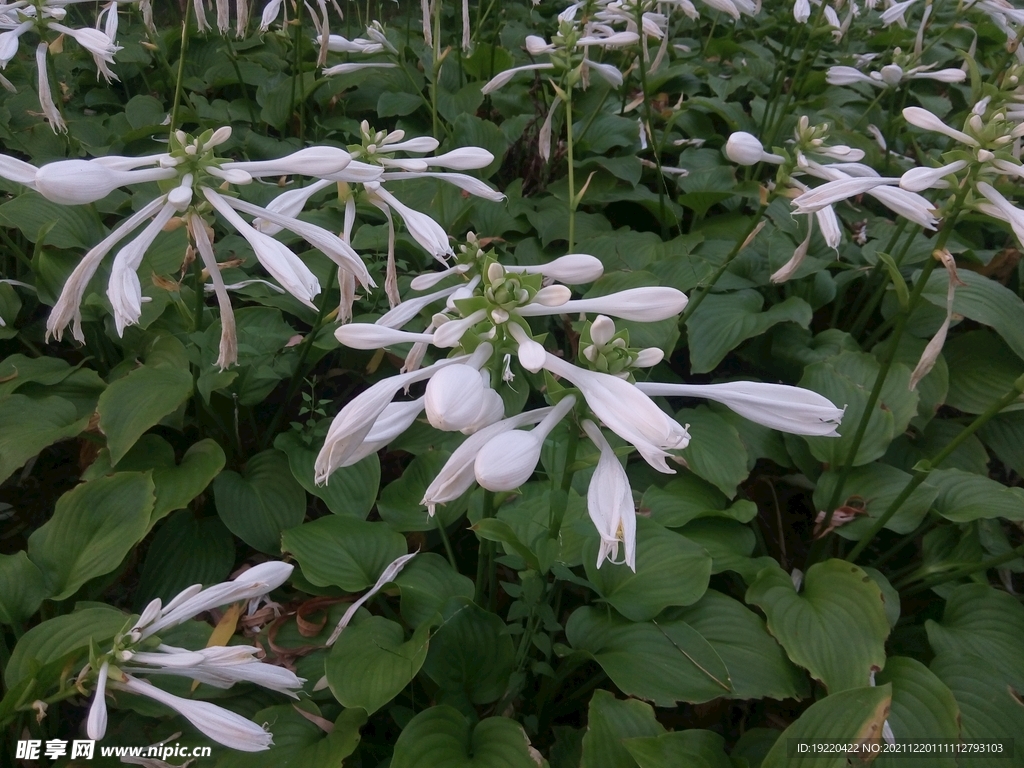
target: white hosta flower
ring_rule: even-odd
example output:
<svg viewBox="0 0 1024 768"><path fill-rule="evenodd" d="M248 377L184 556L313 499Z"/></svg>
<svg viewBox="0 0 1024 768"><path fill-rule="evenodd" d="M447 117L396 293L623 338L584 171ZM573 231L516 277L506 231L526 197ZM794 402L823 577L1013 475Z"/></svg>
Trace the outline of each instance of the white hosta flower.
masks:
<svg viewBox="0 0 1024 768"><path fill-rule="evenodd" d="M1024 212L1019 209L987 182L978 182L975 188L993 207L999 218L1009 223L1019 242L1024 244Z"/></svg>
<svg viewBox="0 0 1024 768"><path fill-rule="evenodd" d="M670 474L675 472L667 466L665 459L670 456L666 451L686 448L689 442L689 434L685 428L665 413L637 386L615 376L582 369L548 353L544 367L552 373L570 381L579 389L594 415L608 428L635 446L648 463L659 471Z"/></svg>
<svg viewBox="0 0 1024 768"><path fill-rule="evenodd" d="M167 692L147 682L125 674L123 680L111 681L110 687L150 698L177 712L184 717L198 730L214 741L235 750L247 752L257 752L269 749L273 743L272 735L261 726L231 711L207 702L182 698Z"/></svg>
<svg viewBox="0 0 1024 768"><path fill-rule="evenodd" d="M950 186L944 177L952 175L967 167L968 162L961 160L936 168L915 168L908 171L901 177L899 186L903 189L913 192L919 192L934 188L944 188Z"/></svg>
<svg viewBox="0 0 1024 768"><path fill-rule="evenodd" d="M725 153L730 160L740 165L747 166L752 166L762 162L767 162L775 164L782 163L785 159L778 155L766 152L760 141L754 135L740 131L730 134L725 149Z"/></svg>
<svg viewBox="0 0 1024 768"><path fill-rule="evenodd" d="M685 308L688 301L686 295L674 288L653 286L630 289L600 297L567 301L552 308L537 303L528 305L519 310L524 317L554 314L570 314L580 312L590 312L610 315L618 318L643 322L653 322L670 318L682 312Z"/></svg>
<svg viewBox="0 0 1024 768"><path fill-rule="evenodd" d="M806 23L810 17L811 9L809 0L795 0L793 7L793 15L795 20L799 23Z"/></svg>
<svg viewBox="0 0 1024 768"><path fill-rule="evenodd" d="M425 409L428 420L435 428L445 431L458 431L472 429L481 415L490 411L493 396L500 400L500 396L485 384L478 369L464 364L449 366L439 371L428 381L425 393Z"/></svg>
<svg viewBox="0 0 1024 768"><path fill-rule="evenodd" d="M223 183L242 185L262 176L344 174L353 161L348 151L332 147L311 147L276 160L225 162L216 157L214 149L229 139L232 129L225 127L193 139L178 130L172 138L170 152L138 158L113 157L59 161L38 168L32 184L46 198L65 205L83 204L102 199L119 187L154 181L178 183L117 228L84 257L67 282L47 324L48 335L60 336L69 322L74 322L74 338L82 340L79 308L87 285L105 255L144 221L155 215L154 222L115 257L108 294L113 302L118 333L139 320L142 298L140 281L134 273L156 235L173 213L185 214L186 220L198 213L195 206L206 202L249 242L259 262L290 293L309 306L321 289L315 276L296 254L263 231L272 227L291 231L325 254L364 287L373 286L369 273L348 242L323 228L296 218L309 196L286 191L287 199L264 208L222 193ZM196 243L196 224L189 228L208 270L214 261L212 242ZM222 366L235 359L228 336L224 336L218 364ZM226 335L233 320L224 313L226 295L213 281L220 306ZM253 216L255 227L244 220L239 212ZM17 166L19 177L27 170Z"/></svg>
<svg viewBox="0 0 1024 768"><path fill-rule="evenodd" d="M709 399L723 404L745 418L768 427L793 434L820 436L838 436L836 429L840 423L845 409L838 408L826 398L810 390L786 385L746 381L704 385L639 382L635 387L650 396L679 396Z"/></svg>
<svg viewBox="0 0 1024 768"><path fill-rule="evenodd" d="M398 401L390 403L376 420L359 447L342 462L340 466L350 466L385 447L411 427L424 409L424 397L415 400L403 402Z"/></svg>
<svg viewBox="0 0 1024 768"><path fill-rule="evenodd" d="M431 366L383 379L377 382L348 402L333 420L322 448L315 462L315 479L318 484L326 484L331 473L356 452L378 419L400 390L414 383L428 379L444 367L476 360L470 355L464 355L438 361ZM488 345L484 344L474 353L479 360L483 353L491 354Z"/></svg>
<svg viewBox="0 0 1024 768"><path fill-rule="evenodd" d="M594 282L603 275L603 265L600 260L593 256L586 254L569 254L555 259L544 264L526 266L512 265L506 266L506 271L521 272L532 274L541 274L546 277L568 285L578 285Z"/></svg>
<svg viewBox="0 0 1024 768"><path fill-rule="evenodd" d="M110 663L105 660L101 665L98 673L93 700L87 717L86 732L89 738L93 740L99 740L103 738L107 727L108 719L107 708L105 698Z"/></svg>
<svg viewBox="0 0 1024 768"><path fill-rule="evenodd" d="M903 116L910 124L923 129L943 134L955 140L973 147L978 147L978 141L971 136L946 125L944 121L929 111L919 107L907 107L902 111Z"/></svg>
<svg viewBox="0 0 1024 768"><path fill-rule="evenodd" d="M606 559L613 564L624 564L636 572L636 517L632 493L628 478L618 458L598 427L592 421L584 420L581 425L591 441L599 448L600 456L587 492L588 513L601 538L596 566L600 568ZM619 547L620 543L625 551L619 560Z"/></svg>
<svg viewBox="0 0 1024 768"><path fill-rule="evenodd" d="M793 255L788 262L770 276L770 281L775 284L780 284L786 282L794 276L807 255L811 239L813 232L812 219L808 216L808 230L806 236L796 248Z"/></svg>
<svg viewBox="0 0 1024 768"><path fill-rule="evenodd" d="M474 474L479 485L490 491L509 491L519 487L529 480L539 463L544 441L553 429L574 407L576 398L570 394L558 402L533 429L528 431L516 430L500 434L490 439L477 453L474 462Z"/></svg>
<svg viewBox="0 0 1024 768"><path fill-rule="evenodd" d="M472 487L476 480L475 469L475 460L481 449L497 436L519 427L540 422L551 412L552 408L541 408L498 421L475 432L460 444L425 491L424 496L420 503L426 507L430 516L434 516L437 504L443 504L457 499Z"/></svg>
<svg viewBox="0 0 1024 768"><path fill-rule="evenodd" d="M37 84L41 110L54 133L61 133L66 132L67 128L62 116L53 99L46 67L46 58L48 47L45 43L41 43L36 47Z"/></svg>
<svg viewBox="0 0 1024 768"><path fill-rule="evenodd" d="M271 561L249 568L231 581L218 584L204 589L198 584L183 591L163 607L159 599L151 602L130 631L132 636L143 640L169 627L175 626L190 618L216 607L264 595L282 585L292 573L294 566L283 562Z"/></svg>
<svg viewBox="0 0 1024 768"><path fill-rule="evenodd" d="M481 93L487 95L497 90L510 82L516 74L529 71L536 71L553 70L556 65L549 63L539 63L514 67L504 71L496 75L481 88Z"/></svg>
<svg viewBox="0 0 1024 768"><path fill-rule="evenodd" d="M801 195L793 201L795 213L812 213L823 208L853 197L863 194L880 186L899 184L899 178L885 177L847 177L828 182Z"/></svg>

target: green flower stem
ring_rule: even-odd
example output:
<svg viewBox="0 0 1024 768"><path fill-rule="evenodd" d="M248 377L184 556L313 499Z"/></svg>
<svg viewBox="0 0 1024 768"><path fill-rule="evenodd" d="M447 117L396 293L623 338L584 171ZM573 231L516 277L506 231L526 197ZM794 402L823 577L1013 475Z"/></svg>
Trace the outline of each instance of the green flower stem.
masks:
<svg viewBox="0 0 1024 768"><path fill-rule="evenodd" d="M258 124L259 120L252 102L249 97L248 91L242 75L238 61L237 55L229 35L225 35L223 39L238 82L238 85L244 99L245 99L252 123L254 127Z"/></svg>
<svg viewBox="0 0 1024 768"><path fill-rule="evenodd" d="M648 143L652 153L658 176L659 218L663 239L667 240L669 236L669 229L666 223L666 202L667 186L662 168L660 148L655 140L651 115L650 101L648 97L647 72L647 63L645 59L645 51L646 47L642 42L641 51L637 58L641 90L643 101L643 128L648 134ZM643 7L642 3L636 3L636 21L637 27L643 34Z"/></svg>
<svg viewBox="0 0 1024 768"><path fill-rule="evenodd" d="M492 551L492 542L485 540L479 540L474 602L479 606L483 607L484 600L487 592L486 588L489 581L489 573L491 569ZM483 506L481 519L486 519L494 516L494 505L495 495L493 491L483 490Z"/></svg>
<svg viewBox="0 0 1024 768"><path fill-rule="evenodd" d="M32 262L23 249L16 244L7 234L3 229L0 229L0 239L7 247L12 255L31 273L33 269Z"/></svg>
<svg viewBox="0 0 1024 768"><path fill-rule="evenodd" d="M942 518L935 516L931 519L926 521L909 533L900 538L894 545L880 555L877 559L870 563L870 566L877 569L890 560L908 544L920 536L926 533L938 525Z"/></svg>
<svg viewBox="0 0 1024 768"><path fill-rule="evenodd" d="M301 87L304 91L304 86L300 85L302 80L302 66L301 55L303 28L304 3L298 3L296 10L295 24L293 36L293 53L290 105L290 114L295 112L298 92ZM305 98L304 94L298 106L299 112L299 139L304 142L304 108Z"/></svg>
<svg viewBox="0 0 1024 768"><path fill-rule="evenodd" d="M807 43L804 47L803 54L792 79L790 88L782 102L781 106L777 111L773 111L772 128L768 136L768 140L764 142L766 147L774 145L780 127L787 114L798 84L801 83L805 67L816 59L821 46L816 46L813 57L811 53L813 37L824 17L824 10L826 6L823 2L818 8L813 19L807 26L809 31ZM773 105L780 101L776 98L772 103Z"/></svg>
<svg viewBox="0 0 1024 768"><path fill-rule="evenodd" d="M575 253L575 216L577 207L574 164L574 143L572 103L573 89L571 85L565 89L565 100L567 143L568 177L569 194L568 253Z"/></svg>
<svg viewBox="0 0 1024 768"><path fill-rule="evenodd" d="M174 131L178 128L178 117L183 85L184 71L189 38L189 25L191 13L191 3L186 3L183 17L179 58L175 84L175 89L169 128L169 135L173 135Z"/></svg>
<svg viewBox="0 0 1024 768"><path fill-rule="evenodd" d="M895 514L900 507L929 476L934 469L939 466L967 439L1005 408L1019 399L1024 390L1024 375L1015 382L1014 388L993 404L947 444L945 448L929 461L921 463L915 469L914 475L904 488L845 558L848 562L854 562L875 536Z"/></svg>
<svg viewBox="0 0 1024 768"><path fill-rule="evenodd" d="M731 263L742 250L747 241L754 233L769 203L765 202L760 205L751 221L750 226L736 242L735 246L705 285L701 292L695 296L691 296L689 301L680 318L679 325L684 327L687 321L714 287L717 282L727 270Z"/></svg>
<svg viewBox="0 0 1024 768"><path fill-rule="evenodd" d="M334 286L334 273L331 272L322 294L323 300L318 312L316 320L312 328L299 347L299 355L295 369L290 379L284 400L280 404L262 438L260 450L266 450L273 439L284 417L285 411L297 392L305 375L305 364L315 340L326 323L325 318L328 312L329 301L328 297Z"/></svg>
<svg viewBox="0 0 1024 768"><path fill-rule="evenodd" d="M1019 558L1024 555L1024 544L1009 552L979 562L969 563L945 572L936 574L924 580L906 592L904 596L909 597L933 588L938 585L959 579L977 572L982 572Z"/></svg>
<svg viewBox="0 0 1024 768"><path fill-rule="evenodd" d="M567 506L569 493L575 471L575 460L579 439L578 429L573 423L570 428L564 465L558 489L553 486L550 499L549 522L549 538L557 540Z"/></svg>
<svg viewBox="0 0 1024 768"><path fill-rule="evenodd" d="M886 285L887 275L884 264L879 258L868 275L849 310L849 315L855 318L850 331L855 338L859 336L882 296ZM899 240L909 224L909 220L901 218L896 229L886 246L881 252L891 255ZM909 248L909 243L914 242L911 234L903 253ZM894 262L900 263L894 256Z"/></svg>
<svg viewBox="0 0 1024 768"><path fill-rule="evenodd" d="M445 549L449 561L454 571L458 572L458 570L453 549L443 523L439 514L434 514L434 521L439 533Z"/></svg>
<svg viewBox="0 0 1024 768"><path fill-rule="evenodd" d="M827 529L841 498L847 480L866 432L868 424L896 355L899 343L910 317L918 305L931 273L939 262L934 257L927 260L910 295L907 308L899 315L878 373L831 497L826 507L822 528ZM937 238L933 252L943 251L951 235L962 208L962 204L973 184L976 171L972 170L958 189L951 202L950 209ZM809 558L810 562L815 562L825 548L829 536L821 538L812 548ZM847 558L852 561L863 548L858 545ZM870 540L878 530L874 530L862 543Z"/></svg>

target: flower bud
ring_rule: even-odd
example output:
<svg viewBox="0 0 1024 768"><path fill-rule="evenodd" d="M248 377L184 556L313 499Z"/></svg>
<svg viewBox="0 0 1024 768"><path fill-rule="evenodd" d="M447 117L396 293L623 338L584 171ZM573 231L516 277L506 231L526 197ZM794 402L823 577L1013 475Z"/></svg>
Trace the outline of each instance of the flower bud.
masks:
<svg viewBox="0 0 1024 768"><path fill-rule="evenodd" d="M728 158L739 165L748 166L753 166L763 161L781 163L784 159L777 155L767 153L759 140L750 133L740 131L731 134L724 149Z"/></svg>
<svg viewBox="0 0 1024 768"><path fill-rule="evenodd" d="M533 431L514 430L491 439L478 453L474 465L476 480L483 488L493 491L510 491L520 486L530 479L539 461L543 442Z"/></svg>
<svg viewBox="0 0 1024 768"><path fill-rule="evenodd" d="M433 375L427 384L424 401L426 414L429 421L436 428L447 431L456 431L471 427L485 406L485 386L477 369L465 364L455 364L442 369Z"/></svg>

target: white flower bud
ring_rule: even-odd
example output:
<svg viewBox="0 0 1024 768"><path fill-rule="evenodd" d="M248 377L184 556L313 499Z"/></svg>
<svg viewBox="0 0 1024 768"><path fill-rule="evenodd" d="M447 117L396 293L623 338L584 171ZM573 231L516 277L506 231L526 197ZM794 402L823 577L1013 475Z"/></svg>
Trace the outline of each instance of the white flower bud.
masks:
<svg viewBox="0 0 1024 768"><path fill-rule="evenodd" d="M731 134L724 149L728 158L739 165L752 166L762 162L780 163L785 161L781 156L767 153L759 140L750 133L740 131Z"/></svg>
<svg viewBox="0 0 1024 768"><path fill-rule="evenodd" d="M478 416L484 408L485 388L478 370L466 364L456 364L444 368L433 375L427 384L424 401L426 414L429 421L435 428L447 431L458 431L472 426Z"/></svg>

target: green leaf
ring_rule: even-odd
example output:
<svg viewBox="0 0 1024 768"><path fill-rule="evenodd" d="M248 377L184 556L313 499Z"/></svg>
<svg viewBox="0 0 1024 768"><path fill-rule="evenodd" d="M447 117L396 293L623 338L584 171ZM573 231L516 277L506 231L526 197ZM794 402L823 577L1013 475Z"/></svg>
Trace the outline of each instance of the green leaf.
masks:
<svg viewBox="0 0 1024 768"><path fill-rule="evenodd" d="M84 652L91 643L101 644L109 640L118 632L124 629L129 617L117 609L105 606L97 606L83 609L42 622L23 634L12 652L4 674L6 686L11 688L33 673L34 668L60 659L75 651Z"/></svg>
<svg viewBox="0 0 1024 768"><path fill-rule="evenodd" d="M449 598L459 596L471 599L474 594L474 585L471 579L456 572L444 557L435 553L425 552L420 554L406 565L394 581L401 591L400 611L403 619L411 626L417 627L432 618L435 613L439 613Z"/></svg>
<svg viewBox="0 0 1024 768"><path fill-rule="evenodd" d="M885 267L894 288L900 306L905 310L909 307L909 291L906 283L897 265L892 257L888 253L879 252L876 254Z"/></svg>
<svg viewBox="0 0 1024 768"><path fill-rule="evenodd" d="M961 755L957 761L960 768L998 768L1004 766L1024 764L1024 741L1020 736L1024 731L1024 710L1018 696L1007 684L1004 674L987 659L976 653L938 653L931 663L931 670L951 691L959 707L960 739L980 741L991 740L1014 741L1011 754L988 757Z"/></svg>
<svg viewBox="0 0 1024 768"><path fill-rule="evenodd" d="M812 313L810 307L804 300L794 296L772 306L765 312L761 311L764 300L759 292L747 289L733 293L708 295L688 320L687 325L692 371L696 373L707 373L714 369L730 351L746 340L762 334L779 323L793 322L805 328L809 325Z"/></svg>
<svg viewBox="0 0 1024 768"><path fill-rule="evenodd" d="M353 465L339 468L333 472L326 485L317 485L314 481L314 465L319 448L305 444L298 433L291 431L278 435L273 446L286 454L293 476L306 491L322 499L332 513L351 516L364 520L375 502L380 482L380 463L376 454L372 454Z"/></svg>
<svg viewBox="0 0 1024 768"><path fill-rule="evenodd" d="M427 654L430 624L422 624L407 642L401 625L379 616L372 616L345 629L331 649L326 662L326 677L332 693L345 708L361 707L369 714L373 714L402 691L419 671Z"/></svg>
<svg viewBox="0 0 1024 768"><path fill-rule="evenodd" d="M100 396L97 406L100 430L106 435L112 462L116 465L143 433L173 412L189 397L192 391L192 380L183 346L173 337L161 337L156 343L149 357L157 359L133 370L126 376L111 383Z"/></svg>
<svg viewBox="0 0 1024 768"><path fill-rule="evenodd" d="M74 594L86 581L114 570L129 551L146 535L155 499L153 482L148 474L124 472L82 484L60 497L50 520L31 534L28 541L28 556L40 567L53 600L63 600Z"/></svg>
<svg viewBox="0 0 1024 768"><path fill-rule="evenodd" d="M26 552L20 551L13 555L0 555L0 624L20 624L34 614L44 599L51 593L47 588L43 574L37 565L30 560Z"/></svg>
<svg viewBox="0 0 1024 768"><path fill-rule="evenodd" d="M596 660L618 688L627 694L653 702L657 706L673 707L680 701L699 703L726 695L732 690L726 666L710 644L695 630L683 621L671 619L633 622L601 609L583 606L575 611L566 624L566 635L572 647L585 652Z"/></svg>
<svg viewBox="0 0 1024 768"><path fill-rule="evenodd" d="M298 562L306 579L316 586L336 586L348 592L358 592L372 586L390 563L407 553L406 539L384 523L363 521L345 516L328 516L288 530L283 535L283 551L293 554Z"/></svg>
<svg viewBox="0 0 1024 768"><path fill-rule="evenodd" d="M624 564L618 565L607 562L600 568L595 567L600 540L595 535L589 538L584 548L584 564L587 576L605 600L624 616L634 621L644 621L654 618L666 607L688 605L697 601L705 592L710 577L712 561L704 548L642 516L637 518L637 530L636 573Z"/></svg>
<svg viewBox="0 0 1024 768"><path fill-rule="evenodd" d="M859 540L912 479L911 475L891 465L876 462L852 468L843 486L844 499L840 499L840 504L863 510L863 514L837 528L837 533L846 539ZM916 529L924 519L939 492L934 483L934 477L918 487L886 524L885 528L905 535ZM840 472L829 470L820 477L813 494L814 509L824 510L833 492Z"/></svg>
<svg viewBox="0 0 1024 768"><path fill-rule="evenodd" d="M429 651L422 670L439 686L450 694L464 695L474 704L483 704L495 701L503 694L514 665L514 653L513 644L504 622L495 614L478 607L469 598L453 597L442 608L442 622L431 639Z"/></svg>
<svg viewBox="0 0 1024 768"><path fill-rule="evenodd" d="M29 358L21 354L13 354L0 361L0 396L5 396L13 393L24 384L35 383L46 385L54 385L59 383L75 372L76 368L72 368L67 362L58 358L50 357Z"/></svg>
<svg viewBox="0 0 1024 768"><path fill-rule="evenodd" d="M1024 691L1024 608L1013 596L982 584L968 584L956 588L948 597L941 623L929 619L925 623L929 642L937 654L953 654L963 657L971 654L982 657L999 671L1005 681L1018 691Z"/></svg>
<svg viewBox="0 0 1024 768"><path fill-rule="evenodd" d="M729 499L735 497L738 485L748 476L747 453L737 430L723 418L709 409L705 404L693 409L682 409L676 413L675 420L688 426L692 438L688 446L680 452L691 472L718 487Z"/></svg>
<svg viewBox="0 0 1024 768"><path fill-rule="evenodd" d="M938 487L938 496L935 506L937 512L948 520L959 523L964 523L979 519L1003 518L1015 521L1024 520L1024 489L1017 487L1008 487L986 477L957 469L935 470L928 479Z"/></svg>
<svg viewBox="0 0 1024 768"><path fill-rule="evenodd" d="M676 768L681 765L690 768L733 768L733 764L725 753L723 737L710 731L693 729L672 732L653 737L630 738L623 743L641 768Z"/></svg>
<svg viewBox="0 0 1024 768"><path fill-rule="evenodd" d="M518 537L515 532L507 522L494 518L484 518L477 521L471 528L482 540L492 541L501 543L521 557L522 557L529 569L538 571L542 570L537 557Z"/></svg>
<svg viewBox="0 0 1024 768"><path fill-rule="evenodd" d="M981 414L1012 389L1017 378L1024 374L1024 362L1014 355L1004 342L989 330L985 329L970 332L949 340L942 351L949 367L949 387L946 399L948 405L966 413ZM1012 405L1008 410L1020 409L1021 405Z"/></svg>
<svg viewBox="0 0 1024 768"><path fill-rule="evenodd" d="M45 231L42 243L56 248L88 250L103 238L105 231L93 206L61 205L47 200L34 191L26 191L0 206L0 223L9 228L17 228L29 241L36 243L40 233Z"/></svg>
<svg viewBox="0 0 1024 768"><path fill-rule="evenodd" d="M789 575L775 565L762 570L747 591L746 602L755 604L765 612L769 631L781 644L793 662L807 669L833 693L867 685L872 669L883 669L886 658L884 644L890 630L885 613L881 590L861 568L844 561L833 559L810 566L803 580L802 591L798 594Z"/></svg>
<svg viewBox="0 0 1024 768"><path fill-rule="evenodd" d="M438 474L450 455L447 451L431 450L418 456L406 467L401 476L383 488L377 507L381 518L397 531L408 532L434 530L438 524L428 514L425 506L421 503L426 489ZM442 525L447 526L456 521L466 509L466 500L462 498L437 507L435 515L439 516Z"/></svg>
<svg viewBox="0 0 1024 768"><path fill-rule="evenodd" d="M140 609L154 598L161 598L165 604L184 589L194 584L209 585L227 580L235 561L235 541L218 517L197 518L190 510L181 510L169 517L156 533L151 542L144 561L134 603Z"/></svg>
<svg viewBox="0 0 1024 768"><path fill-rule="evenodd" d="M53 396L36 399L20 394L12 394L0 399L0 483L5 480L27 461L50 445L60 440L76 436L88 425L89 415L80 416L74 405L64 398Z"/></svg>
<svg viewBox="0 0 1024 768"><path fill-rule="evenodd" d="M798 385L823 395L840 407L846 407L843 425L839 429L840 437L805 437L811 452L815 458L832 466L840 466L845 462L851 447L857 425L863 416L869 395L879 371L879 364L873 356L865 353L844 352L827 359L807 366ZM910 368L895 362L889 372L877 403L869 418L866 433L852 464L857 466L869 463L883 456L890 442L905 431L911 419L916 413L918 394L909 390Z"/></svg>
<svg viewBox="0 0 1024 768"><path fill-rule="evenodd" d="M683 471L663 487L651 486L643 495L640 508L648 511L651 519L666 527L679 528L696 519L721 517L747 523L757 515L757 506L748 500L740 500L729 506L727 497L712 485L690 472Z"/></svg>
<svg viewBox="0 0 1024 768"><path fill-rule="evenodd" d="M282 452L272 449L258 454L249 459L242 474L231 471L223 471L215 479L213 485L217 512L228 529L246 543L263 552L275 554L281 551L281 532L302 524L306 511L305 493L292 475L286 456Z"/></svg>
<svg viewBox="0 0 1024 768"><path fill-rule="evenodd" d="M633 768L636 764L626 745L624 740L640 737L656 737L665 733L665 729L656 719L654 711L649 704L633 699L617 700L612 693L600 689L595 691L589 705L587 728L582 744L582 756L579 768Z"/></svg>
<svg viewBox="0 0 1024 768"><path fill-rule="evenodd" d="M380 94L377 104L377 113L381 118L398 116L403 117L411 114L424 105L422 97L418 94L394 91L385 91Z"/></svg>
<svg viewBox="0 0 1024 768"><path fill-rule="evenodd" d="M808 693L807 681L802 672L791 663L778 643L768 632L763 621L740 602L714 590L708 590L699 602L689 607L671 611L667 616L684 621L705 638L723 661L729 673L733 689L728 698L747 699L760 699L768 697L780 700L790 698L804 698Z"/></svg>
<svg viewBox="0 0 1024 768"><path fill-rule="evenodd" d="M527 768L539 768L529 750L529 740L521 725L512 720L502 717L489 717L473 725L457 710L449 706L435 706L419 713L405 726L395 745L389 768Z"/></svg>
<svg viewBox="0 0 1024 768"><path fill-rule="evenodd" d="M215 440L207 438L192 445L185 453L180 464L175 464L174 449L166 440L155 434L146 434L141 437L117 465L116 471L151 471L156 491L156 497L151 524L166 516L171 511L184 508L204 491L226 464L223 450ZM115 468L111 466L109 452L104 448L83 475L83 480L89 480L114 473Z"/></svg>
<svg viewBox="0 0 1024 768"><path fill-rule="evenodd" d="M846 768L848 763L845 754L808 755L795 760L796 741L839 743L867 740L879 741L882 736L883 725L888 714L892 696L891 686L887 684L873 687L860 687L831 694L815 703L784 731L763 761L761 768L789 768L796 762L802 768Z"/></svg>
<svg viewBox="0 0 1024 768"><path fill-rule="evenodd" d="M930 734L927 738L957 741L960 736L959 718L960 714L956 700L947 686L923 664L911 658L897 656L888 658L885 669L876 677L878 683L889 683L892 687L892 702L888 721L895 740L908 740L919 738L921 734ZM916 759L908 755L896 757L880 755L873 763L874 768L956 768L957 762L953 757L933 755Z"/></svg>
<svg viewBox="0 0 1024 768"><path fill-rule="evenodd" d="M998 333L1019 358L1024 358L1024 303L1018 295L995 280L969 270L961 270L958 277L966 284L957 287L953 304L953 312L990 327ZM945 309L949 279L943 271L930 276L921 296L934 305Z"/></svg>

